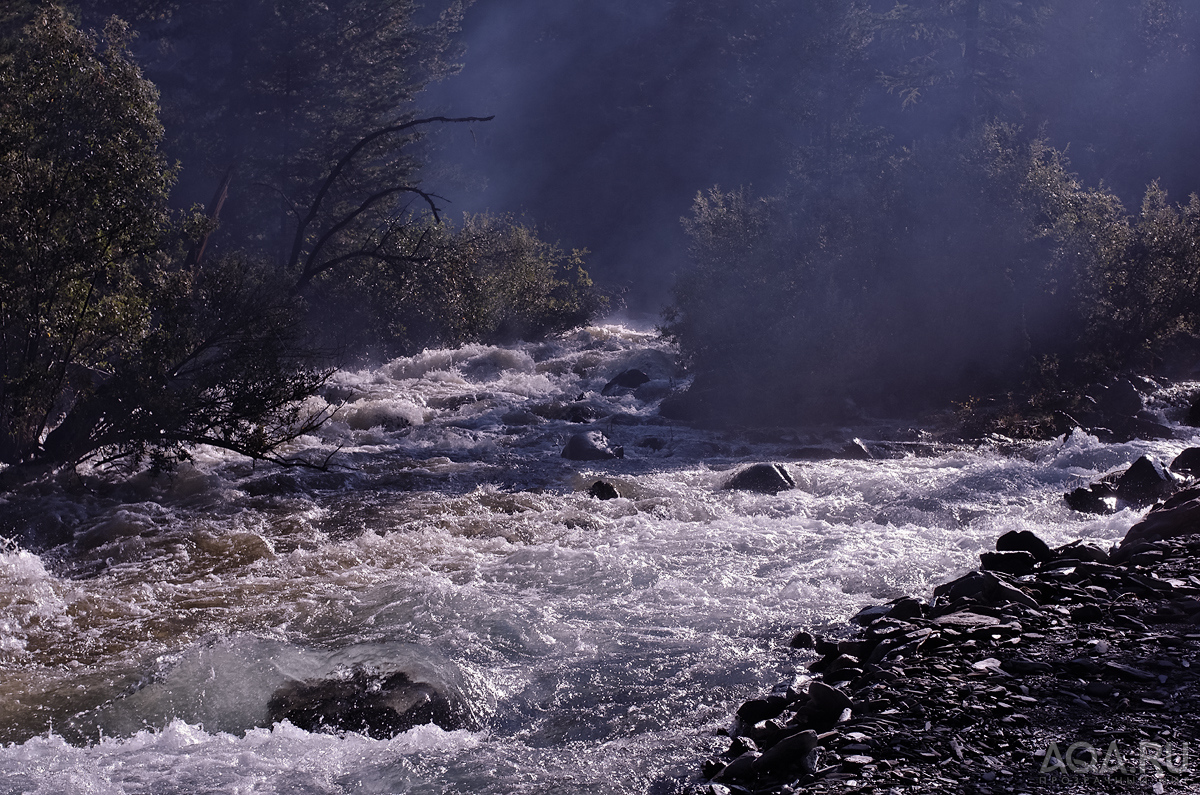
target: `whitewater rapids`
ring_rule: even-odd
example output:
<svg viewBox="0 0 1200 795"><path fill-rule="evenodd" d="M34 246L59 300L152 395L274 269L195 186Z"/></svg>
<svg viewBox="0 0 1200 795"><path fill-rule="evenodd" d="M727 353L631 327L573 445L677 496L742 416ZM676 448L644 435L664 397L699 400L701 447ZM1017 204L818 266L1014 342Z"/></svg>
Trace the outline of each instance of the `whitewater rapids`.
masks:
<svg viewBox="0 0 1200 795"><path fill-rule="evenodd" d="M281 470L207 449L167 478L92 472L46 482L0 501L0 527L11 537L0 552L0 793L674 793L696 780L698 761L724 744L715 735L739 704L813 660L786 643L798 628L838 635L858 608L907 594L929 597L934 585L972 569L1005 530L1030 529L1053 545L1080 538L1104 546L1118 540L1139 515L1083 517L1065 507L1061 494L1147 452L1168 459L1194 439L1105 445L1084 433L1023 447L945 447L936 456L854 461L788 461L788 449L845 439L843 429L785 430L753 437L693 430L657 417L659 399L684 383L670 347L651 333L603 325L540 343L430 351L367 370L338 372L311 409L338 406L336 418L294 450L320 456L338 449L329 471ZM384 741L351 734L312 734L265 718L271 692L288 680L324 677L357 665L414 672L464 696L477 729L449 731L425 725ZM721 489L733 468L754 461L785 461L799 488L772 496ZM570 434L599 429L627 452L624 460L572 463L559 456ZM653 379L638 391L604 398L600 389L616 374L636 366ZM573 405L608 414L586 426L554 418ZM617 485L620 499L597 501L587 490L599 478ZM920 439L919 431L876 424L877 438Z"/></svg>

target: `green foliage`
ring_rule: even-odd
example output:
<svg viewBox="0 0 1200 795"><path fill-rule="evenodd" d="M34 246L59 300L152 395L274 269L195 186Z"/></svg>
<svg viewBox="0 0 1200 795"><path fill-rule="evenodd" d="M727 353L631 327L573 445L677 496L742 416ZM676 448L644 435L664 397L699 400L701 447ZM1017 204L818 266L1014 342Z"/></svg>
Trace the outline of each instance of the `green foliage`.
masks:
<svg viewBox="0 0 1200 795"><path fill-rule="evenodd" d="M9 54L22 32L34 19L37 15L38 3L34 0L7 0L0 8L0 54Z"/></svg>
<svg viewBox="0 0 1200 795"><path fill-rule="evenodd" d="M386 249L377 256L357 260L335 274L324 273L311 292L312 328L339 332L331 342L353 353L383 357L410 353L430 345L456 345L468 342L509 342L520 338L529 339L572 328L592 319L605 305L583 267L584 251L567 252L541 239L533 228L505 216L466 216L460 226L426 216L423 221L408 224L387 242Z"/></svg>
<svg viewBox="0 0 1200 795"><path fill-rule="evenodd" d="M106 29L104 50L52 7L17 42L0 75L0 390L0 461L70 463L93 457L146 459L165 464L186 455L186 445L209 443L257 457L279 459L279 446L318 425L324 416L305 413L298 401L314 391L325 376L303 356L299 303L278 271L235 258L184 268L172 259L173 240L206 225L197 217L170 218L165 208L170 176L158 148L163 131L157 120L156 92L129 59L125 27L114 19Z"/></svg>
<svg viewBox="0 0 1200 795"><path fill-rule="evenodd" d="M95 40L77 31L59 10L51 10L37 20L0 71L0 462L29 458L80 367L102 367L136 344L147 328L148 303L138 289L143 257L155 249L166 224L165 201L169 176L157 147L162 134L156 115L156 92L127 57L124 27L114 21L106 31L107 48L98 52Z"/></svg>
<svg viewBox="0 0 1200 795"><path fill-rule="evenodd" d="M917 146L864 170L875 176L858 191L823 193L818 185L798 183L790 195L755 200L745 191L699 196L685 225L692 239L693 268L680 278L666 326L698 373L697 384L718 387L747 413L763 412L777 420L808 414L837 414L848 400L876 408L907 410L1010 388L1023 381L1036 393L1081 387L1111 371L1150 367L1164 354L1200 337L1200 254L1200 198L1176 208L1155 184L1148 189L1140 215L1131 218L1111 192L1084 187L1069 170L1064 156L1040 139L1024 140L1017 128L993 123L938 149Z"/></svg>
<svg viewBox="0 0 1200 795"><path fill-rule="evenodd" d="M895 5L881 20L884 44L888 49L881 83L900 97L904 108L929 103L952 124L964 130L981 118L1014 118L1020 116L1020 98L1016 88L1023 63L1038 52L1042 44L1041 30L1055 3L1051 0L959 0L948 2L919 1Z"/></svg>
<svg viewBox="0 0 1200 795"><path fill-rule="evenodd" d="M209 444L256 458L291 463L279 448L320 425L328 417L320 410L308 410L302 402L323 383L328 374L317 367L305 346L299 304L275 269L234 256L191 270L174 268L156 270L142 286L152 309L150 328L113 374L82 398L61 425L46 438L45 453L51 460L75 461L98 454L110 461L125 458L137 464L148 458L160 469L187 458L190 445Z"/></svg>

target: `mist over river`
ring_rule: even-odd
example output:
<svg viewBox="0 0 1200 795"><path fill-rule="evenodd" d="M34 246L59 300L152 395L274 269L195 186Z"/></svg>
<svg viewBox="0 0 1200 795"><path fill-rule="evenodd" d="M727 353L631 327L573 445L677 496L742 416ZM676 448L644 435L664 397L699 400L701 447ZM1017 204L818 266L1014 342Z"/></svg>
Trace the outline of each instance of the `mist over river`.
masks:
<svg viewBox="0 0 1200 795"><path fill-rule="evenodd" d="M796 630L845 633L844 621L862 607L906 594L929 597L934 586L975 566L1008 529L1031 529L1054 546L1079 538L1105 546L1119 539L1137 517L1130 511L1097 518L1072 513L1062 493L1146 452L1169 458L1195 440L1105 444L1081 432L1042 444L886 448L900 457L860 460L798 461L786 457L802 445L843 443L854 432L873 450L921 441L921 432L893 423L746 435L694 430L658 417L664 394L684 384L671 348L655 335L614 325L588 328L542 343L432 351L367 370L337 372L322 399L342 408L296 451L323 455L337 450L328 472L252 465L234 455L202 450L172 475L130 478L84 470L81 478L49 479L0 502L4 532L13 537L0 552L0 793L675 793L697 779L698 761L723 746L715 731L726 725L740 701L769 688L813 660L810 652L789 649ZM270 694L286 682L343 674L355 667L404 672L460 695L469 708L470 729L415 728L387 741L351 734L313 734L266 716ZM731 471L746 462L783 461L799 486L775 495L723 490ZM626 458L601 462L570 462L559 456L574 432L601 430ZM637 390L606 398L599 393L613 375L638 367L653 379ZM621 498L604 501L588 496L589 485L602 478L616 486ZM568 421L572 412L599 415L587 426Z"/></svg>

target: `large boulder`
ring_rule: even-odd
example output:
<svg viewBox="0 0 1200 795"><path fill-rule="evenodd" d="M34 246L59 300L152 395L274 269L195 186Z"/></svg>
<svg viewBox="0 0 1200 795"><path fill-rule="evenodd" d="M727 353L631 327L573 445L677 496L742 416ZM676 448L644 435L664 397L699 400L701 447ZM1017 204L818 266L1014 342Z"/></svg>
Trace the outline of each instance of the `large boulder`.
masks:
<svg viewBox="0 0 1200 795"><path fill-rule="evenodd" d="M1186 482L1185 478L1152 457L1142 456L1119 475L1110 475L1087 487L1080 487L1064 495L1065 500L1072 509L1080 512L1102 514L1112 513L1126 506L1143 507L1174 493Z"/></svg>
<svg viewBox="0 0 1200 795"><path fill-rule="evenodd" d="M274 723L286 720L308 732L329 732L352 731L378 739L387 739L416 726L433 723L448 731L468 727L467 712L458 697L428 682L414 680L405 672L379 673L358 667L344 675L323 680L289 682L274 692L268 704L268 717Z"/></svg>
<svg viewBox="0 0 1200 795"><path fill-rule="evenodd" d="M1143 455L1134 462L1117 480L1114 485L1117 496L1126 503L1135 506L1143 506L1148 505L1163 497L1168 496L1179 488L1180 478L1169 470L1159 461L1149 456Z"/></svg>
<svg viewBox="0 0 1200 795"><path fill-rule="evenodd" d="M1184 424L1194 427L1200 427L1200 395L1198 395L1192 401L1184 421Z"/></svg>
<svg viewBox="0 0 1200 795"><path fill-rule="evenodd" d="M1178 474L1191 477L1200 476L1200 448L1194 447L1189 447L1180 452L1172 461L1169 466L1172 471Z"/></svg>
<svg viewBox="0 0 1200 795"><path fill-rule="evenodd" d="M1119 550L1130 548L1134 543L1155 541L1200 532L1200 486L1193 486L1180 491L1162 504L1150 510L1142 521L1132 526L1119 546L1116 559L1121 559Z"/></svg>
<svg viewBox="0 0 1200 795"><path fill-rule="evenodd" d="M773 494L786 490L794 489L797 485L784 465L773 463L757 463L740 470L725 483L725 488L732 489L746 490Z"/></svg>
<svg viewBox="0 0 1200 795"><path fill-rule="evenodd" d="M1087 396L1092 400L1097 411L1106 416L1113 417L1133 417L1145 407L1143 397L1129 379L1120 378L1106 384L1094 384L1087 392Z"/></svg>
<svg viewBox="0 0 1200 795"><path fill-rule="evenodd" d="M623 447L610 448L605 437L600 432L589 432L572 435L562 451L561 456L569 460L584 461L606 460L625 457Z"/></svg>
<svg viewBox="0 0 1200 795"><path fill-rule="evenodd" d="M1030 530L1013 530L1005 533L996 540L995 547L998 552L1027 552L1040 563L1054 559L1054 554L1045 542Z"/></svg>

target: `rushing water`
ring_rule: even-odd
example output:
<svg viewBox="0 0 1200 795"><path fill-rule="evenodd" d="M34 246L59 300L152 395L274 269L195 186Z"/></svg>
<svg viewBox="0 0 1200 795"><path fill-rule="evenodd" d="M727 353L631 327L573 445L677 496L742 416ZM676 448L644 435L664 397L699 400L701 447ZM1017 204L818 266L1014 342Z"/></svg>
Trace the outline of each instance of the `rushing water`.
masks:
<svg viewBox="0 0 1200 795"><path fill-rule="evenodd" d="M14 537L0 555L0 792L73 793L672 793L689 783L738 703L812 660L786 643L798 627L833 633L860 607L905 594L929 595L933 586L978 564L978 555L1009 529L1031 529L1053 544L1081 538L1105 545L1118 539L1136 517L1129 512L1101 518L1071 514L1060 493L1145 452L1171 457L1189 440L1107 446L1084 434L1021 448L946 448L934 457L788 463L799 489L774 496L722 490L730 470L747 461L778 460L800 445L830 441L800 431L742 437L687 429L657 418L657 400L679 381L670 349L652 335L610 325L584 330L547 343L432 351L366 371L337 373L323 397L342 406L335 419L301 446L311 453L339 450L329 471L283 470L208 451L169 477L120 479L104 472L50 480L0 504L3 525ZM429 724L384 741L351 734L314 734L266 719L270 694L286 680L320 678L355 666L408 671L463 695L477 729L445 731ZM553 418L582 405L611 414L590 424L628 451L624 460L577 465L559 457L564 441L585 426ZM636 393L601 397L607 379L634 366L655 379ZM600 502L586 491L600 477L616 485L622 498ZM920 438L917 433L891 427L873 437Z"/></svg>

